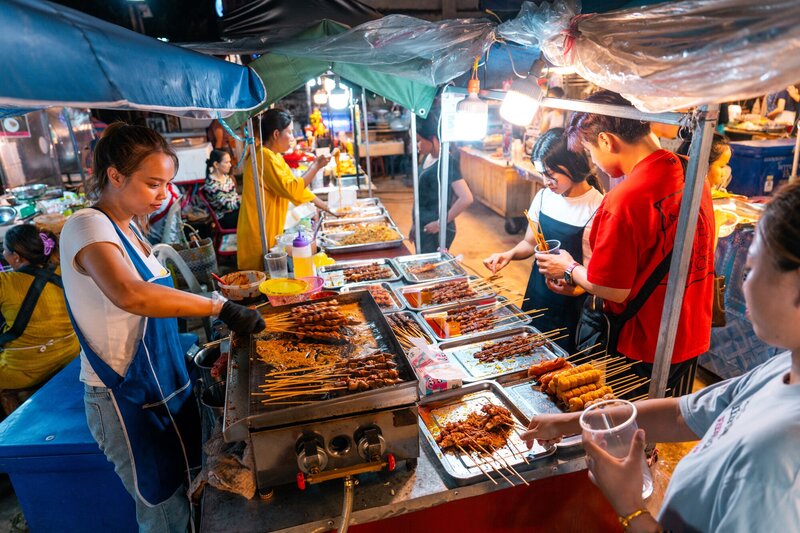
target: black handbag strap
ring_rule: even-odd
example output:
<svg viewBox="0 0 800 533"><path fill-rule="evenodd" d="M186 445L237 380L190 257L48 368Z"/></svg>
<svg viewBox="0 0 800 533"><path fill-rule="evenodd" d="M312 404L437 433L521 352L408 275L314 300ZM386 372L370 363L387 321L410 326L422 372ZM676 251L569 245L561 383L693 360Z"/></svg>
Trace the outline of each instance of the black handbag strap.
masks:
<svg viewBox="0 0 800 533"><path fill-rule="evenodd" d="M10 329L0 335L0 347L20 337L30 321L32 314L47 283L52 283L63 289L61 277L55 273L55 266L50 266L43 268L36 268L26 264L15 271L23 273L33 276L34 280L29 288L27 292L14 322Z"/></svg>
<svg viewBox="0 0 800 533"><path fill-rule="evenodd" d="M620 327L638 313L646 301L652 294L656 288L663 280L666 276L669 270L672 254L671 250L661 261L645 282L636 296L626 307L624 311L615 317L615 320Z"/></svg>

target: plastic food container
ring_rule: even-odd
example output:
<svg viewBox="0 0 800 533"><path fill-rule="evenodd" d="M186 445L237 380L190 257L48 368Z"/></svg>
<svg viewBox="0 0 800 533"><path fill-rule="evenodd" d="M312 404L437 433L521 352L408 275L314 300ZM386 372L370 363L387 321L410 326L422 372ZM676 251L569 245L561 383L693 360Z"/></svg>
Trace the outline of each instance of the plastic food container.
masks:
<svg viewBox="0 0 800 533"><path fill-rule="evenodd" d="M222 277L223 282L217 282L222 295L231 300L240 301L259 297L259 285L264 282L267 278L266 274L260 271L249 271L235 272Z"/></svg>

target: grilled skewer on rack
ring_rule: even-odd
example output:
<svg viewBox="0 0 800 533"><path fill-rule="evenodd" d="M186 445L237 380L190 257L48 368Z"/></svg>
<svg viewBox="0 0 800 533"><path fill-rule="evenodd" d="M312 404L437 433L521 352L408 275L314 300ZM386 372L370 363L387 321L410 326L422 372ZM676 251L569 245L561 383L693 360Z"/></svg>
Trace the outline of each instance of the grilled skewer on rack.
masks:
<svg viewBox="0 0 800 533"><path fill-rule="evenodd" d="M437 443L443 451L458 447L473 449L480 447L491 453L505 446L512 431L515 423L509 410L504 407L493 404L484 404L480 412L472 412L463 420L448 423L441 427L441 432L434 437Z"/></svg>
<svg viewBox="0 0 800 533"><path fill-rule="evenodd" d="M544 345L549 342L548 336L544 334L532 334L522 333L505 340L498 342L486 344L477 352L472 355L481 362L501 361L507 358L516 356L525 355L531 352L536 348Z"/></svg>
<svg viewBox="0 0 800 533"><path fill-rule="evenodd" d="M346 283L352 283L393 278L393 271L389 268L376 263L372 264L348 269L344 272Z"/></svg>

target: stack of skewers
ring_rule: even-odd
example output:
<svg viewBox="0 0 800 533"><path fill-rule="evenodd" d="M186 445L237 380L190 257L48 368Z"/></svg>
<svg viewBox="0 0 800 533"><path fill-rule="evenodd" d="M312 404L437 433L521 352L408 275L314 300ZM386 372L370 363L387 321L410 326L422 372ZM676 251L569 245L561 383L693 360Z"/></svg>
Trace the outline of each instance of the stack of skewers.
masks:
<svg viewBox="0 0 800 533"><path fill-rule="evenodd" d="M501 470L505 470L510 476L515 476L528 486L529 484L500 452L507 449L513 457L520 456L527 465L528 461L523 450L516 449L509 440L516 424L508 409L492 403L483 404L480 411L470 412L465 419L444 424L440 429L440 433L433 438L443 451L460 451L467 465L476 467L493 483L498 484L488 473L493 470L514 487L514 483Z"/></svg>
<svg viewBox="0 0 800 533"><path fill-rule="evenodd" d="M410 350L413 346L411 338L420 338L424 339L426 343L431 344L432 340L429 335L422 330L419 325L413 319L402 313L398 313L386 315L387 321L392 329L398 341L405 350Z"/></svg>
<svg viewBox="0 0 800 533"><path fill-rule="evenodd" d="M583 410L594 403L622 396L646 384L650 380L630 374L629 370L635 363L630 363L623 357L605 356L577 364L577 363L594 357L598 354L577 358L580 352L566 358L558 358L533 365L528 371L528 377L536 379L539 383L542 391L550 395L565 409L571 412ZM573 362L566 360L575 358ZM634 401L642 398L633 398Z"/></svg>
<svg viewBox="0 0 800 533"><path fill-rule="evenodd" d="M344 360L320 366L310 371L306 368L272 372L265 375L265 383L259 386L260 392L253 394L263 398L261 402L266 405L296 405L310 403L330 394L342 394L348 392L359 392L393 385L402 381L392 354L379 352L367 356Z"/></svg>
<svg viewBox="0 0 800 533"><path fill-rule="evenodd" d="M436 328L442 331L445 337L454 337L492 329L501 326L510 319L523 316L540 317L545 309L534 309L529 311L499 316L495 312L508 306L508 302L499 301L492 305L478 307L477 305L467 305L441 313L432 313L427 316L427 320L432 323Z"/></svg>
<svg viewBox="0 0 800 533"><path fill-rule="evenodd" d="M551 342L565 338L568 334L564 334L565 328L559 328L548 332L531 334L527 333L522 333L498 342L488 343L482 346L480 350L474 353L473 357L481 362L486 363L505 360L506 359L526 355L532 352L537 348L548 344Z"/></svg>
<svg viewBox="0 0 800 533"><path fill-rule="evenodd" d="M527 210L523 212L526 217L532 230L534 238L539 250L545 252L549 250L546 240L539 224L531 218Z"/></svg>
<svg viewBox="0 0 800 533"><path fill-rule="evenodd" d="M393 274L392 270L389 268L376 263L372 264L356 267L345 270L344 275L347 283L353 283L386 279L392 278Z"/></svg>
<svg viewBox="0 0 800 533"><path fill-rule="evenodd" d="M291 333L301 339L307 338L338 343L343 343L347 341L347 331L346 326L352 322L340 311L338 301L334 299L329 301L295 307L291 311L266 317L265 322L267 331Z"/></svg>

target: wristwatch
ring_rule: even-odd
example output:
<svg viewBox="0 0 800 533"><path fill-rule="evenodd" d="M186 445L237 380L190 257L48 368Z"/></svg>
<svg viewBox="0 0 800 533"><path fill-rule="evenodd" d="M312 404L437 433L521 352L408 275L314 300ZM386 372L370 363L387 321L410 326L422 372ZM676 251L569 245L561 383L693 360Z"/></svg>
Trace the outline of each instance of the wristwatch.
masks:
<svg viewBox="0 0 800 533"><path fill-rule="evenodd" d="M564 273L564 279L567 284L574 286L575 283L572 277L572 271L581 264L576 261L575 260L572 264L567 267Z"/></svg>

